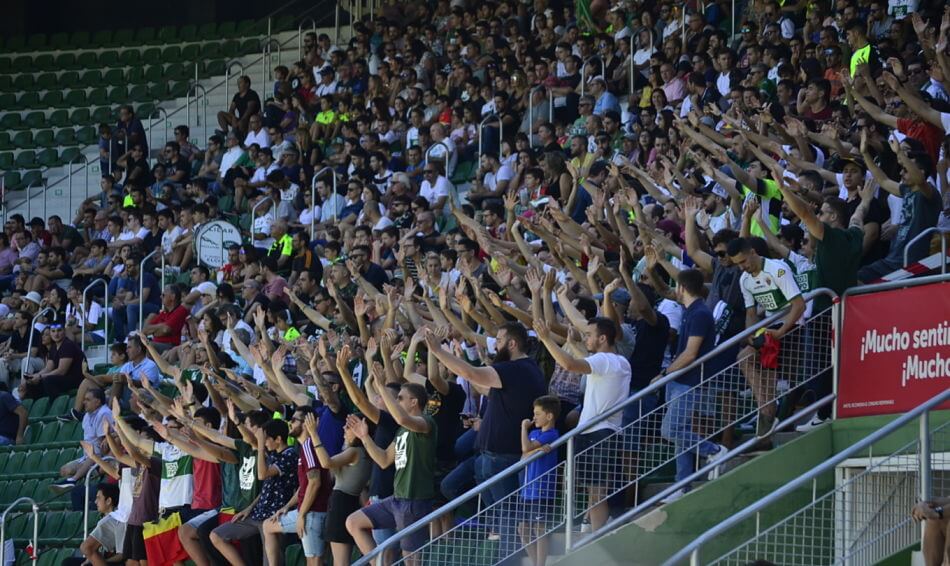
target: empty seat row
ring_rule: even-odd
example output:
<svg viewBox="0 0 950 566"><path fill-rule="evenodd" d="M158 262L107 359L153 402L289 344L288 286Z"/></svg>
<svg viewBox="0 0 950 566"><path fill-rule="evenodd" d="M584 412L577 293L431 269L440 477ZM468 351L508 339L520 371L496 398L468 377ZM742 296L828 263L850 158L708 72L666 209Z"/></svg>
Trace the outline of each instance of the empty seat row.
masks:
<svg viewBox="0 0 950 566"><path fill-rule="evenodd" d="M0 460L4 480L21 480L51 478L57 477L60 468L65 464L78 458L83 454L80 447L67 447L63 448L39 449L23 451L4 452Z"/></svg>
<svg viewBox="0 0 950 566"><path fill-rule="evenodd" d="M82 525L83 513L79 511L46 511L38 514L38 533L40 541L39 548L57 541L64 541L82 536ZM34 531L34 522L33 513L26 512L17 515L9 521L7 535L10 539L31 539ZM96 514L92 512L89 519L92 526Z"/></svg>
<svg viewBox="0 0 950 566"><path fill-rule="evenodd" d="M49 36L41 34L11 36L5 42L5 52L23 52L51 50L90 49L116 47L130 47L142 45L227 39L266 34L267 28L267 20L244 20L239 22L229 21L218 23L213 22L200 25L189 24L179 27L168 26L157 29L146 26L137 30L123 29L112 31L108 30L95 32L79 31L71 33L56 33ZM293 26L293 16L285 16L272 21L272 32L289 29Z"/></svg>
<svg viewBox="0 0 950 566"><path fill-rule="evenodd" d="M150 85L140 84L129 87L123 84L109 88L99 87L91 89L88 93L83 90L69 90L65 96L62 90L50 90L41 96L38 92L25 92L21 94L7 93L0 94L0 109L16 111L34 109L49 109L74 108L112 104L124 104L132 102L149 102L186 96L191 84L186 80L179 80L175 82L160 82Z"/></svg>
<svg viewBox="0 0 950 566"><path fill-rule="evenodd" d="M195 69L193 63L170 63L166 64L140 65L126 69L122 68L114 68L104 72L99 70L77 71L69 71L57 74L52 72L38 74L0 75L0 92L11 92L18 93L30 91L42 91L72 89L87 89L91 88L164 82L168 80L186 80L194 78ZM227 64L223 58L199 63L199 79L222 74Z"/></svg>
<svg viewBox="0 0 950 566"><path fill-rule="evenodd" d="M96 128L88 126L75 129L66 127L54 132L50 129L35 131L21 131L14 134L11 139L11 134L0 130L0 151L53 148L66 146L87 145L96 143L98 138Z"/></svg>
<svg viewBox="0 0 950 566"><path fill-rule="evenodd" d="M186 62L232 57L261 51L261 40L256 38L241 41L235 40L180 46L171 46L164 48L148 48L141 51L133 49L75 53L27 55L22 55L11 57L0 57L0 73L34 73L38 71L56 71L111 68Z"/></svg>
<svg viewBox="0 0 950 566"><path fill-rule="evenodd" d="M60 109L47 113L43 111L13 112L7 112L0 117L0 130L18 130L29 129L56 128L75 126L97 125L101 123L113 123L117 120L118 106L99 106L91 110L87 107L72 110ZM143 119L155 111L155 106L151 104L143 104L135 107L138 116Z"/></svg>
<svg viewBox="0 0 950 566"><path fill-rule="evenodd" d="M47 420L53 420L58 416L65 414L73 405L75 395L60 395L56 398L42 397L38 399L26 399L22 401L23 406L27 408L29 412L29 419L31 422ZM0 470L4 469L0 462Z"/></svg>
<svg viewBox="0 0 950 566"><path fill-rule="evenodd" d="M48 148L40 151L28 150L21 151L14 156L13 152L0 152L0 171L13 172L12 169L25 170L57 167L71 163L76 163L81 153L80 147L69 147L61 151L55 148ZM16 181L11 176L10 181Z"/></svg>

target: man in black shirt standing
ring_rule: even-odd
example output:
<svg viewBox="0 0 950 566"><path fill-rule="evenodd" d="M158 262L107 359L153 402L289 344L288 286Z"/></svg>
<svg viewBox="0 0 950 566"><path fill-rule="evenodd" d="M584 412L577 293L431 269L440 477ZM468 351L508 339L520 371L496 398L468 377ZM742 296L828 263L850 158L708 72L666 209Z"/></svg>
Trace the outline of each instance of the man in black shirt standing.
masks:
<svg viewBox="0 0 950 566"><path fill-rule="evenodd" d="M247 134L249 117L260 112L261 102L257 93L250 89L251 83L250 78L245 75L238 78L237 85L238 91L233 97L228 111L220 111L217 116L219 125L223 133L226 135L230 126L239 132L238 139L242 139Z"/></svg>

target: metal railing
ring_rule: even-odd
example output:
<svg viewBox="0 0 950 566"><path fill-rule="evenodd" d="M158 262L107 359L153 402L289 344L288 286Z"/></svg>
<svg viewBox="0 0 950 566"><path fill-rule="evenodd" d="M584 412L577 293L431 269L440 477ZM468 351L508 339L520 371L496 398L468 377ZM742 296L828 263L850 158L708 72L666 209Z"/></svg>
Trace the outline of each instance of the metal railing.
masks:
<svg viewBox="0 0 950 566"><path fill-rule="evenodd" d="M533 115L534 105L533 100L535 92L545 88L542 84L531 89L528 96L528 133L529 147L534 148L534 122ZM547 90L549 100L548 117L548 121L553 123L554 103L553 91L549 87Z"/></svg>
<svg viewBox="0 0 950 566"><path fill-rule="evenodd" d="M240 74L236 75L239 77L246 75L246 69L243 63L238 60L232 60L227 65L225 69L224 89L225 99L225 104L230 105L231 101L230 92L230 83L232 76L231 72L234 67L240 68Z"/></svg>
<svg viewBox="0 0 950 566"><path fill-rule="evenodd" d="M251 244L256 246L256 241L254 237L255 236L256 212L259 207L265 203L273 203L272 197L268 196L258 201L252 208L250 212L250 222L251 220L250 230Z"/></svg>
<svg viewBox="0 0 950 566"><path fill-rule="evenodd" d="M202 140L208 139L207 130L207 111L208 105L207 94L207 90L196 81L194 85L189 89L186 95L186 121L191 125L191 110L192 100L194 100L195 108L195 117L198 121L198 110L201 109L201 118L200 123L195 123L202 128ZM203 105L198 101L205 100ZM194 97L191 96L194 92Z"/></svg>
<svg viewBox="0 0 950 566"><path fill-rule="evenodd" d="M161 107L156 107L154 111L148 116L147 138L149 150L149 155L147 156L151 165L157 162L157 158L154 162L151 158L151 152L154 150L152 133L153 131L153 121L152 114L158 113L163 129L163 139L167 141L168 137L169 116L168 111Z"/></svg>
<svg viewBox="0 0 950 566"><path fill-rule="evenodd" d="M302 60L304 56L303 45L304 29L304 25L309 22L312 26L312 31L315 35L317 29L316 22L314 18L303 18L298 27L297 39L298 47L298 57Z"/></svg>
<svg viewBox="0 0 950 566"><path fill-rule="evenodd" d="M759 436L769 436L776 426L760 415L776 414L779 404L789 404L795 395L832 367L833 306L798 326L782 338L781 374L754 366L760 361L744 350L741 358L735 352L759 331L777 323L787 314L786 310L773 314L723 343L688 366L655 380L652 384L572 430L550 445L551 451L565 446L568 457L547 473L480 510L475 517L446 532L404 559L426 563L461 562L492 552L490 564L497 563L523 550L530 542L519 543L513 533L522 528L517 518L543 515L546 532L564 529L566 553L574 549L574 537L586 513L631 489L635 495L642 485L656 478L665 466L677 461L677 481L688 480L709 454L718 449L710 441L727 430L759 417L766 425ZM512 465L389 538L356 564L365 564L409 534L495 488L501 489L518 483L518 474L543 454L537 453ZM472 534L474 524L499 536L494 549L483 549ZM561 492L534 501L524 494L554 489L546 486L562 484ZM832 291L822 288L806 294L807 303L820 296L837 298ZM610 434L600 439L580 435L608 427ZM657 404L656 395L662 387L666 389L666 402ZM743 396L745 381L753 385L753 395ZM697 381L696 385L676 385L680 378ZM781 376L786 386L777 386ZM664 440L674 443L672 451Z"/></svg>
<svg viewBox="0 0 950 566"><path fill-rule="evenodd" d="M83 520L83 540L85 540L88 536L90 493L90 478L93 472L99 469L99 465L94 463L85 474Z"/></svg>
<svg viewBox="0 0 950 566"><path fill-rule="evenodd" d="M906 413L776 490L727 518L695 539L665 562L667 566L689 563L693 566L702 564L702 551L712 543L725 544L732 549L711 563L748 563L747 557L772 560L784 564L858 564L873 563L914 542L918 536L910 515L910 509L918 498L925 501L931 498L933 471L932 451L935 436L939 441L941 471L947 469L950 446L950 422L932 431L928 413L950 399L949 389ZM788 514L786 497L810 488L814 494L817 483L852 458L867 453L866 459L856 463L865 470L849 476L838 471L836 488L820 496L813 494L812 501ZM895 433L910 433L917 420L917 438L882 457L873 455L873 446ZM767 527L762 526L764 512L775 506L783 519ZM739 528L755 532L751 538L739 537L741 544L732 544L728 534ZM746 520L755 517L755 525L748 525ZM891 534L898 542L885 540Z"/></svg>
<svg viewBox="0 0 950 566"><path fill-rule="evenodd" d="M36 323L42 316L48 312L52 312L55 315L56 310L51 307L45 307L38 312L32 319L30 325L30 334L28 340L28 346L26 355L21 362L21 375L26 375L28 368L30 359L32 355L32 350L33 338L36 333L35 329ZM2 560L0 560L0 564L2 564Z"/></svg>
<svg viewBox="0 0 950 566"><path fill-rule="evenodd" d="M85 355L86 345L84 338L86 330L86 323L88 319L88 312L86 312L87 298L89 290L101 283L104 288L104 305L102 309L102 315L104 318L104 331L105 343L108 344L109 320L109 316L108 312L109 306L109 295L108 282L104 279L99 278L93 281L84 288L82 294L82 298L83 318L80 331L81 339L81 347Z"/></svg>
<svg viewBox="0 0 950 566"><path fill-rule="evenodd" d="M478 129L478 158L480 162L483 151L483 129L490 120L496 119L498 123L499 135L498 146L499 156L501 153L503 142L503 126L502 117L495 113L491 113L483 118L479 124Z"/></svg>
<svg viewBox="0 0 950 566"><path fill-rule="evenodd" d="M603 58L598 55L593 55L584 61L581 67L581 96L586 95L586 84L587 80L586 71L587 67L592 61L597 60L601 63L601 72L600 76L606 81L608 80L606 76L606 66Z"/></svg>
<svg viewBox="0 0 950 566"><path fill-rule="evenodd" d="M271 75L271 71L273 47L276 45L277 49L277 65L280 65L281 61L281 43L275 38L267 37L262 43L262 53L261 57L262 61L262 88L265 88L268 83L268 79Z"/></svg>
<svg viewBox="0 0 950 566"><path fill-rule="evenodd" d="M310 235L311 241L315 239L315 234L316 214L314 214L316 207L316 184L320 176L327 172L330 172L332 181L332 195L337 196L337 176L333 167L327 166L316 172L311 179L311 212ZM334 222L336 221L339 214L338 207L334 206L333 215ZM334 202L338 202L334 197ZM253 241L253 232L252 239Z"/></svg>
<svg viewBox="0 0 950 566"><path fill-rule="evenodd" d="M139 264L139 293L138 297L139 301L139 317L137 330L139 331L143 328L145 299L143 295L144 289L144 285L145 265L152 257L158 253L162 253L162 258L164 255L161 246L144 257ZM161 270L164 276L164 269ZM126 337L116 337L124 339ZM164 289L160 289L161 292Z"/></svg>
<svg viewBox="0 0 950 566"><path fill-rule="evenodd" d="M20 497L9 505L0 516L0 565L5 564L6 536L6 519L11 510L22 503L28 503L31 505L33 517L33 532L32 545L34 550L31 562L36 566L38 555L38 547L39 506L31 497Z"/></svg>
<svg viewBox="0 0 950 566"><path fill-rule="evenodd" d="M926 229L910 240L905 246L903 252L903 262L902 267L907 268L909 264L909 255L912 247L925 237L930 236L935 233L940 234L941 264L940 266L941 274L945 274L947 265L947 241L950 236L950 230L943 230L935 226Z"/></svg>
<svg viewBox="0 0 950 566"><path fill-rule="evenodd" d="M70 207L72 207L72 185L73 165L76 161L76 160L81 158L81 162L83 165L82 169L84 172L85 180L84 201L88 198L89 176L89 159L83 154L81 153L74 158L65 166L67 167L68 189Z"/></svg>

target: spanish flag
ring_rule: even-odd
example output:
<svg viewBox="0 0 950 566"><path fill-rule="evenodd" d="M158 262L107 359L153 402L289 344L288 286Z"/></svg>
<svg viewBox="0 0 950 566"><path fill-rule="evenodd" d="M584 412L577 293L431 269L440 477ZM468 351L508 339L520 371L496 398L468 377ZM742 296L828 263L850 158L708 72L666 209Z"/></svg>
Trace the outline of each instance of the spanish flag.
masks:
<svg viewBox="0 0 950 566"><path fill-rule="evenodd" d="M176 512L163 519L153 522L146 522L143 526L143 535L149 566L170 566L176 562L188 560L189 556L181 544L177 532L182 523L180 514Z"/></svg>

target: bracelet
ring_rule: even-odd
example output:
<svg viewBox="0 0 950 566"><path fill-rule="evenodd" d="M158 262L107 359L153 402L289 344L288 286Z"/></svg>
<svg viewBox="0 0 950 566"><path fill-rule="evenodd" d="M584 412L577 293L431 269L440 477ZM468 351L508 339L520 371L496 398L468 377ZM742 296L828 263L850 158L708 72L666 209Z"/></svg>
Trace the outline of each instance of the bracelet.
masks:
<svg viewBox="0 0 950 566"><path fill-rule="evenodd" d="M944 519L944 510L942 506L938 506L933 508L933 509L938 515L941 520Z"/></svg>
<svg viewBox="0 0 950 566"><path fill-rule="evenodd" d="M314 445L314 449L321 448L322 448L322 444L317 444L319 445Z"/></svg>

